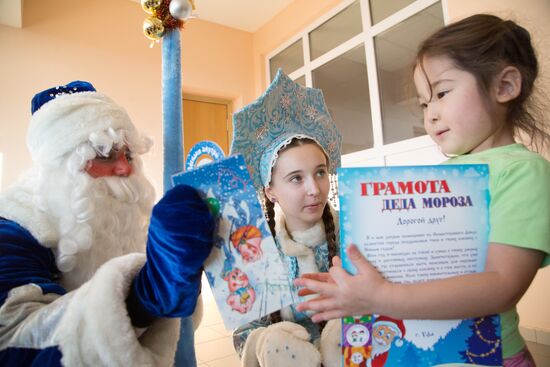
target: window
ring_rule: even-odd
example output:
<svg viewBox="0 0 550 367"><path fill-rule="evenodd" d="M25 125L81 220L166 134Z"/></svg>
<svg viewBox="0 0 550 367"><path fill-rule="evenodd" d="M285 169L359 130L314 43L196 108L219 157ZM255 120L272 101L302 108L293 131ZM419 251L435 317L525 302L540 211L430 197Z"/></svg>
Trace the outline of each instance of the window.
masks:
<svg viewBox="0 0 550 367"><path fill-rule="evenodd" d="M423 125L422 111L418 107L415 90L411 82L410 67L414 60L417 46L435 30L443 25L440 15L442 12L440 3L437 3L382 32L374 37L375 52L377 57L377 71L379 84L384 143L392 143L426 134Z"/></svg>
<svg viewBox="0 0 550 367"><path fill-rule="evenodd" d="M414 2L414 0L370 0L370 10L372 25L377 23L403 8L408 5Z"/></svg>
<svg viewBox="0 0 550 367"><path fill-rule="evenodd" d="M338 127L343 137L342 155L348 153L373 147L373 139L371 119L371 113L367 74L365 73L366 61L364 45L360 45L317 68L312 71L313 85L317 88L322 89L329 112L334 120L338 122ZM355 121L363 121L363 124L356 124Z"/></svg>
<svg viewBox="0 0 550 367"><path fill-rule="evenodd" d="M441 0L348 0L267 56L268 78L273 79L279 66L299 84L322 89L329 111L343 135L343 165L370 165L436 163L443 160L430 138L426 136L410 73L418 43L445 24ZM414 152L418 152L421 161L413 161Z"/></svg>
<svg viewBox="0 0 550 367"><path fill-rule="evenodd" d="M302 44L302 40L300 39L276 55L270 60L271 80L275 78L278 68L282 68L285 73L289 74L296 70L304 65L303 48Z"/></svg>
<svg viewBox="0 0 550 367"><path fill-rule="evenodd" d="M306 86L305 76L302 76L294 80L297 83L303 86Z"/></svg>
<svg viewBox="0 0 550 367"><path fill-rule="evenodd" d="M313 60L339 45L362 32L362 24L360 12L360 6L359 2L355 2L337 14L324 23L319 26L309 33L310 56Z"/></svg>

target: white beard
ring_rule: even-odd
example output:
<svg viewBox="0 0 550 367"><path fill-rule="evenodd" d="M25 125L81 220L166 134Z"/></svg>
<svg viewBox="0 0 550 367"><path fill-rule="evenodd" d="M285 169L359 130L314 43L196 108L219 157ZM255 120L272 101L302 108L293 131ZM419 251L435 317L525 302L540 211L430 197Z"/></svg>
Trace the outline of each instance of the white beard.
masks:
<svg viewBox="0 0 550 367"><path fill-rule="evenodd" d="M134 252L144 252L148 221L154 197L153 188L141 173L137 172L128 177L114 177L94 178L83 172L72 174L61 171L49 174L42 187L48 195L41 195L47 211L59 220L59 242L54 250L58 267L62 272L61 284L69 291L77 288L92 277L98 268L112 258Z"/></svg>
<svg viewBox="0 0 550 367"><path fill-rule="evenodd" d="M372 355L371 359L377 356L388 352L391 347L392 344L385 345L378 342L377 342L376 338L373 338L372 343L372 347L373 347L372 351Z"/></svg>

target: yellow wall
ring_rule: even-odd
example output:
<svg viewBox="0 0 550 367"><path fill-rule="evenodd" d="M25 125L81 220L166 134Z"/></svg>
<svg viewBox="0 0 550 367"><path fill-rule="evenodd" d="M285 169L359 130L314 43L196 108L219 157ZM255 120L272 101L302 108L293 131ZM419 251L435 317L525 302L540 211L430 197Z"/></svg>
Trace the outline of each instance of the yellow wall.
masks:
<svg viewBox="0 0 550 367"><path fill-rule="evenodd" d="M256 96L253 91L254 76L252 72L252 34L250 33L200 20L191 20L182 33L182 76L183 92L193 94L232 100L234 111L254 100Z"/></svg>
<svg viewBox="0 0 550 367"><path fill-rule="evenodd" d="M30 116L30 101L34 94L43 89L78 79L91 81L98 90L106 94L125 107L137 126L156 142L152 152L144 158L146 171L153 180L159 193L162 189L161 51L161 44L149 49L149 42L143 35L141 29L143 20L146 16L139 3L127 0L25 0L24 5L23 29L0 25L0 150L4 155L2 185L4 191L32 164L24 141ZM187 23L182 34L183 91L232 100L235 109L253 100L252 47L252 34L199 20L193 20Z"/></svg>

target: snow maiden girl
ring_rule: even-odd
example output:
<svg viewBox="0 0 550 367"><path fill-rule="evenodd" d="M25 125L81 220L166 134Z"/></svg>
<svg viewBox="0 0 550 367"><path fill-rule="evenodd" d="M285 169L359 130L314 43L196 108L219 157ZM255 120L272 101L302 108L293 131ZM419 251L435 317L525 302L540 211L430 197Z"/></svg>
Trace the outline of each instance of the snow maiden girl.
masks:
<svg viewBox="0 0 550 367"><path fill-rule="evenodd" d="M321 91L303 87L295 83L280 71L263 96L253 103L234 115L234 137L231 154L243 154L256 187L264 193L268 221L284 264L287 268L290 282L305 272L327 272L331 260L338 252L335 214L327 200L330 188L329 173L333 173L340 162L341 137L327 110ZM340 320L325 325L314 324L308 313L298 312L293 305L276 313L239 328L234 334L234 340L237 351L242 355L242 366L319 366L321 361L325 367L340 366L341 354L339 345L340 335Z"/></svg>

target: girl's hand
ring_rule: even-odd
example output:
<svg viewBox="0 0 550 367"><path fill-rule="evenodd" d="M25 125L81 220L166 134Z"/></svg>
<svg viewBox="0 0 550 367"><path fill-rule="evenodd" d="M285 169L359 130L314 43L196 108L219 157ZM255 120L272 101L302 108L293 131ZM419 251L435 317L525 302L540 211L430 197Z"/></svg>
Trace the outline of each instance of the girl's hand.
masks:
<svg viewBox="0 0 550 367"><path fill-rule="evenodd" d="M310 310L318 312L311 317L314 322L339 318L346 316L374 313L378 313L379 305L383 299L383 294L390 285L381 275L362 255L355 245L350 245L346 250L348 257L357 270L357 275L351 275L342 268L341 260L335 256L333 264L328 273L305 274L294 281L294 285L305 287L299 291L299 295L319 294L319 296L313 299L297 305L297 310L302 311Z"/></svg>

